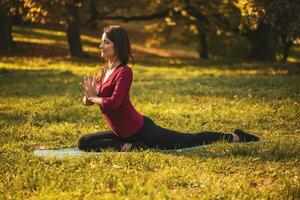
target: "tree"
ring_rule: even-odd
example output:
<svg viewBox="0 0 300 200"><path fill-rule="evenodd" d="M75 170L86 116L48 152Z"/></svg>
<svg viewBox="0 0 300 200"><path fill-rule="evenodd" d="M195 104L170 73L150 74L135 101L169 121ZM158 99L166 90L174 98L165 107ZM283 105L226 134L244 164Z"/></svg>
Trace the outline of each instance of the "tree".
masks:
<svg viewBox="0 0 300 200"><path fill-rule="evenodd" d="M240 9L241 13L242 21L240 25L240 29L250 41L252 45L252 48L250 54L250 58L258 60L272 61L276 59L276 50L279 37L281 38L283 49L283 60L287 60L288 52L295 39L299 37L300 23L300 16L299 12L300 8L300 2L295 0L278 0L274 1L268 0L240 0L235 4Z"/></svg>
<svg viewBox="0 0 300 200"><path fill-rule="evenodd" d="M191 43L195 40L197 41L197 45L199 58L204 59L209 59L208 35L213 33L217 33L220 29L219 24L224 22L219 21L220 16L222 16L224 10L223 8L225 3L221 0L175 0L167 3L165 2L160 2L160 7L169 7L169 11L167 16L165 16L163 21L152 25L152 30L159 30L158 32L162 35L169 36L165 38L166 42L172 42L167 40L176 38L178 42L180 40L185 43ZM188 37L189 41L185 41Z"/></svg>
<svg viewBox="0 0 300 200"><path fill-rule="evenodd" d="M198 34L199 48L199 56L202 58L208 58L208 47L206 39L206 35L209 23L208 19L199 7L199 2L192 0L184 0L162 1L145 1L140 1L140 5L135 5L129 9L132 10L137 10L138 7L144 13L150 13L148 14L142 14L137 12L133 15L107 15L99 16L99 19L103 20L104 19L122 20L126 22L131 21L150 21L156 19L163 19L158 22L155 22L146 29L155 33L152 34L157 38L158 34L165 36L167 36L166 41L171 35L175 36L174 31L179 33L175 35L181 34L180 30L176 30L179 24L182 29L188 29L196 27L192 33ZM144 4L148 5L146 11L144 8Z"/></svg>
<svg viewBox="0 0 300 200"><path fill-rule="evenodd" d="M210 9L211 2L206 1L184 0L182 9L180 11L181 16L185 18L187 22L186 23L190 25L192 24L196 26L197 28L197 32L196 32L198 40L198 53L200 58L204 59L208 59L209 55L208 50L207 38L207 34L210 28L210 18L212 18L211 13L212 13Z"/></svg>
<svg viewBox="0 0 300 200"><path fill-rule="evenodd" d="M85 58L89 56L83 51L82 44L80 37L80 9L82 6L82 0L40 0L42 1L26 0L30 2L28 7L33 10L37 10L40 14L44 13L43 15L29 16L29 18L37 18L33 21L47 23L52 23L61 24L65 26L66 35L70 54L71 57L80 58Z"/></svg>
<svg viewBox="0 0 300 200"><path fill-rule="evenodd" d="M10 13L8 12L0 12L0 50L9 50L13 48L13 44L12 33L12 17Z"/></svg>
<svg viewBox="0 0 300 200"><path fill-rule="evenodd" d="M27 21L34 22L38 21L43 23L44 21L45 11L44 13L38 5L38 4L34 2L31 0L2 0L0 3L0 50L9 51L13 49L16 45L13 41L12 32L13 18L17 16L19 22L20 22L20 18L22 18Z"/></svg>
<svg viewBox="0 0 300 200"><path fill-rule="evenodd" d="M82 24L89 24L95 29L97 20L109 19L112 13L117 14L119 18L124 16L128 13L133 11L131 4L132 5L141 7L142 1L135 2L133 5L131 1L123 1L119 0L113 1L105 0L101 1L89 0L84 1L82 0L42 0L38 1L32 0L4 0L0 2L0 49L9 50L13 48L12 27L12 17L15 15L19 15L25 20L35 23L48 23L61 24L65 26L66 34L69 48L70 56L82 58L88 55L83 51L80 36L80 28ZM139 20L143 20L143 16L138 16ZM81 23L81 18L86 22ZM128 19L122 18L125 22ZM155 17L154 15L149 17Z"/></svg>
<svg viewBox="0 0 300 200"><path fill-rule="evenodd" d="M47 11L46 21L50 22L48 21L59 23L65 25L68 44L71 57L85 58L88 55L83 51L80 36L80 29L81 25L91 25L95 27L96 23L96 19L101 20L110 18L105 17L113 12L117 14L123 15L122 9L127 9L131 6L132 2L130 1L124 1L118 0L112 1L106 0L100 1L88 0L90 1L76 0L40 0L39 4L46 13ZM97 9L100 7L102 9ZM30 1L34 0L27 0Z"/></svg>
<svg viewBox="0 0 300 200"><path fill-rule="evenodd" d="M170 28L181 34L186 34L192 31L198 39L199 58L208 58L208 47L206 39L208 34L219 32L231 32L243 35L249 40L251 46L249 58L254 60L273 61L276 59L276 54L278 51L278 45L279 37L282 44L281 47L282 59L286 61L289 50L296 38L299 38L300 16L300 2L296 0L235 0L231 1L225 0L175 0L170 3L171 7L171 11L164 21L153 27L160 30L160 32L166 35L170 38ZM186 30L181 32L177 30L181 29ZM162 4L166 4L164 1Z"/></svg>
<svg viewBox="0 0 300 200"><path fill-rule="evenodd" d="M81 41L80 36L80 24L79 9L81 5L81 4L80 0L70 0L65 2L65 10L66 15L65 20L67 39L69 47L71 57L85 58L87 55L83 50Z"/></svg>
<svg viewBox="0 0 300 200"><path fill-rule="evenodd" d="M286 63L289 52L289 51L295 40L300 37L300 3L299 1L295 1L289 0L291 1L283 0L277 0L279 1L274 1L272 7L272 13L276 13L276 16L274 20L275 28L279 35L281 43L282 43L282 51L281 49L282 56L282 60ZM267 17L271 19L272 21L273 16L272 15Z"/></svg>
<svg viewBox="0 0 300 200"><path fill-rule="evenodd" d="M14 44L12 36L12 22L13 12L13 8L17 7L18 3L18 1L14 1L4 0L0 2L0 50L3 51L10 51L14 46Z"/></svg>
<svg viewBox="0 0 300 200"><path fill-rule="evenodd" d="M50 22L61 23L65 24L66 29L66 33L68 42L70 54L73 57L88 57L83 51L81 42L80 37L80 20L79 9L82 5L81 0L43 0L39 1L31 0L3 0L0 4L0 49L8 50L13 47L12 30L12 17L17 14L21 16L26 20L35 23L43 23Z"/></svg>

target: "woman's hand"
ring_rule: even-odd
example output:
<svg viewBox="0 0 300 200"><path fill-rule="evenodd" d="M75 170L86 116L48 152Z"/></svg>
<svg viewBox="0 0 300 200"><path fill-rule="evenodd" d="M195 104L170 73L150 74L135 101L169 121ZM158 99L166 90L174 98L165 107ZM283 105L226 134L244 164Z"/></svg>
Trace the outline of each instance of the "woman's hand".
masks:
<svg viewBox="0 0 300 200"><path fill-rule="evenodd" d="M97 92L96 89L96 81L95 77L85 76L83 82L84 83L80 83L81 87L83 88L84 94L87 98L94 97L96 97Z"/></svg>

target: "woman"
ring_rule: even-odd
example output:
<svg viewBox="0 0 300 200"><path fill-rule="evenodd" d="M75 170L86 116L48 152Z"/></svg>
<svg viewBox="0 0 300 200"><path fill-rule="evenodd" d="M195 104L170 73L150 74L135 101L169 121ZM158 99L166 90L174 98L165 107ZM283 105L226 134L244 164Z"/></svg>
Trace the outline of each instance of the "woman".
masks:
<svg viewBox="0 0 300 200"><path fill-rule="evenodd" d="M100 45L101 55L106 61L105 65L100 71L97 78L85 77L83 83L81 83L84 93L83 101L84 105L89 106L94 104L99 105L105 119L112 130L82 136L78 142L79 149L86 151L99 151L109 148L119 151L127 151L130 149L142 148L141 149L149 148L172 149L188 147L199 145L208 144L218 141L224 140L230 142L240 142L259 141L258 137L244 132L240 130L235 130L233 134L228 134L213 132L203 132L195 134L181 133L164 128L157 125L148 117L142 115L135 110L130 100L129 93L133 75L132 69L127 66L129 58L133 58L131 52L131 48L127 31L121 27L116 25L112 25L104 28L104 32L102 36L102 40Z"/></svg>

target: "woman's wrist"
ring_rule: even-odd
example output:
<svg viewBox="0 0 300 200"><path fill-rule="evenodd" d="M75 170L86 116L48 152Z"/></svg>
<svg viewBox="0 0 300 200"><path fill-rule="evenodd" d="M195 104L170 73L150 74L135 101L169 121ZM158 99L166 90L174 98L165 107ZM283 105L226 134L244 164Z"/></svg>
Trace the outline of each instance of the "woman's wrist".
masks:
<svg viewBox="0 0 300 200"><path fill-rule="evenodd" d="M93 105L95 103L91 101L90 101L87 96L84 96L83 99L83 104L87 106Z"/></svg>
<svg viewBox="0 0 300 200"><path fill-rule="evenodd" d="M100 97L94 96L96 97L89 97L88 100L92 102L101 106L102 105L102 101L103 101L101 97Z"/></svg>

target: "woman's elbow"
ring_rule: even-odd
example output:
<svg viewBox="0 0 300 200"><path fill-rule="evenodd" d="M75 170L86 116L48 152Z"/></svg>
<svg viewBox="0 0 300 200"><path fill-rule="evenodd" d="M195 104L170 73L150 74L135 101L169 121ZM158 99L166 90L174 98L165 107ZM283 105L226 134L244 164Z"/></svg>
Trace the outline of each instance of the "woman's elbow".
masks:
<svg viewBox="0 0 300 200"><path fill-rule="evenodd" d="M118 102L111 101L113 102L104 102L102 103L102 107L107 110L115 110L119 108L120 107L120 103Z"/></svg>

